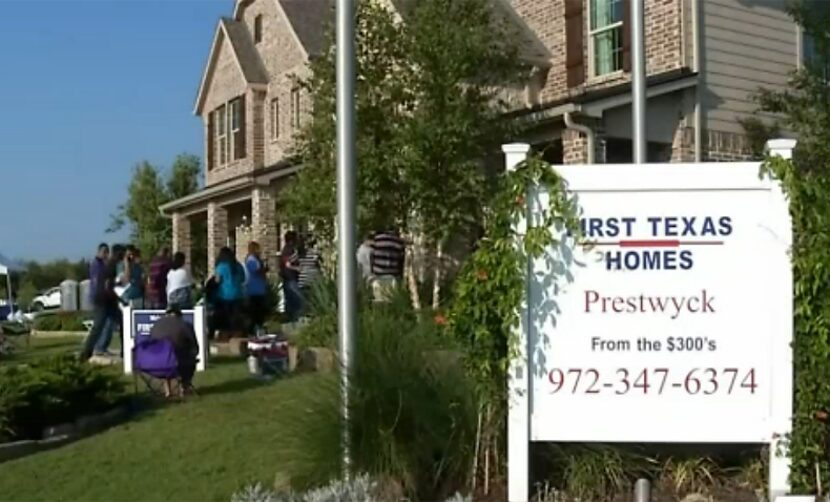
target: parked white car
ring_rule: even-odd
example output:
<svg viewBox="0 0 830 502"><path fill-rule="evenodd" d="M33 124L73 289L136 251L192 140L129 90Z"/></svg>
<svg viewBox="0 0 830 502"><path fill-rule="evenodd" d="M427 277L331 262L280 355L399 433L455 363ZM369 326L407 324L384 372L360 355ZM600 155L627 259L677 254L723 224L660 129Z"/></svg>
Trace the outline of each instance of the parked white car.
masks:
<svg viewBox="0 0 830 502"><path fill-rule="evenodd" d="M61 305L61 292L59 287L54 287L43 292L38 296L34 298L31 305L31 309L37 312L52 309L58 309Z"/></svg>

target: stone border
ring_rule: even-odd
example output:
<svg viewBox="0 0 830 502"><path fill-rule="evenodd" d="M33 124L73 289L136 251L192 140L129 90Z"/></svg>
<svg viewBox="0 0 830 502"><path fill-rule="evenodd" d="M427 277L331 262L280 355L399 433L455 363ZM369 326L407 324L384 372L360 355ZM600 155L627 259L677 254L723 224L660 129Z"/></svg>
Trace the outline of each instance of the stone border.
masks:
<svg viewBox="0 0 830 502"><path fill-rule="evenodd" d="M76 336L77 337L84 337L89 333L86 331L44 331L32 329L30 333L30 337L43 338L56 338Z"/></svg>
<svg viewBox="0 0 830 502"><path fill-rule="evenodd" d="M95 434L126 421L130 417L131 403L126 403L101 414L80 416L74 423L67 423L45 428L43 432L44 439L38 440L24 440L7 443L0 443L0 465L1 463L62 446Z"/></svg>

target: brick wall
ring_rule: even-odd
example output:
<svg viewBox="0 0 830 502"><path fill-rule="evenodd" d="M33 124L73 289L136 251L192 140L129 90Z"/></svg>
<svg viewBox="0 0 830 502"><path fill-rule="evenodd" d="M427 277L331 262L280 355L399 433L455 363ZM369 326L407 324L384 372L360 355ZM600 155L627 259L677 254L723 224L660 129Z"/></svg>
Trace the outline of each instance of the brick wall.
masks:
<svg viewBox="0 0 830 502"><path fill-rule="evenodd" d="M275 197L268 187L257 187L252 192L252 238L260 244L263 258L272 259L278 251L279 233L276 217Z"/></svg>
<svg viewBox="0 0 830 502"><path fill-rule="evenodd" d="M180 213L174 213L172 220L173 248L173 252L183 252L187 258L189 263L191 256L191 246L192 242L191 231L191 226L189 217Z"/></svg>
<svg viewBox="0 0 830 502"><path fill-rule="evenodd" d="M587 90L592 90L619 84L630 80L630 73L623 73L591 78L590 70L586 71L586 80L585 84L569 89L567 85L565 14L565 0L509 0L515 10L536 34L552 54L551 66L546 83L540 94L542 103L560 100ZM646 44L647 70L648 74L656 74L683 67L683 39L681 27L682 0L646 0L645 10L647 45ZM583 5L584 33L583 50L586 66L589 60L588 53L588 0L584 0Z"/></svg>
<svg viewBox="0 0 830 502"><path fill-rule="evenodd" d="M744 161L753 160L753 155L749 143L748 138L744 135L733 133L709 130L704 132L703 136L704 148L704 161Z"/></svg>
<svg viewBox="0 0 830 502"><path fill-rule="evenodd" d="M209 270L211 270L218 254L218 251L227 244L228 232L228 215L227 210L220 206L215 202L209 202L207 214L208 266Z"/></svg>
<svg viewBox="0 0 830 502"><path fill-rule="evenodd" d="M291 111L292 89L296 88L298 78L302 78L308 74L308 68L304 64L288 69L283 73L272 78L268 86L268 91L266 100L266 132L265 165L270 166L282 160L287 156L291 154L295 146L295 139L299 129L295 127L291 120L292 115ZM300 102L301 124L305 123L311 110L309 94L304 90L300 89ZM275 140L272 134L271 111L271 104L274 99L278 100L279 105L278 122L278 136Z"/></svg>

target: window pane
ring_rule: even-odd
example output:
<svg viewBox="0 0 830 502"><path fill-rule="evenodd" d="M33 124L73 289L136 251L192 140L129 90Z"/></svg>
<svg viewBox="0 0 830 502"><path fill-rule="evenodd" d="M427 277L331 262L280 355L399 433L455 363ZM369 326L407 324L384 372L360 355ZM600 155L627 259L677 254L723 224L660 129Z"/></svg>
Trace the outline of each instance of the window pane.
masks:
<svg viewBox="0 0 830 502"><path fill-rule="evenodd" d="M216 112L218 120L217 134L220 136L225 134L226 128L226 118L225 105L219 107Z"/></svg>
<svg viewBox="0 0 830 502"><path fill-rule="evenodd" d="M591 29L594 30L622 21L623 7L622 0L591 0Z"/></svg>
<svg viewBox="0 0 830 502"><path fill-rule="evenodd" d="M600 33L594 36L594 55L595 75L599 76L623 69L622 68L622 28L618 27Z"/></svg>
<svg viewBox="0 0 830 502"><path fill-rule="evenodd" d="M231 127L232 131L238 130L240 125L240 108L239 104L240 104L238 100L235 100L230 103Z"/></svg>

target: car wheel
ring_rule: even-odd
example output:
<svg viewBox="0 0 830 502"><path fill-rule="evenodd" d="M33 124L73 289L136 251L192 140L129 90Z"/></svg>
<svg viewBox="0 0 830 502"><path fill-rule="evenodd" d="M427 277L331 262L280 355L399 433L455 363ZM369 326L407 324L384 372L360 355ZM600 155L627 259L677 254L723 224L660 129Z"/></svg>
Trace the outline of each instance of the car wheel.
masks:
<svg viewBox="0 0 830 502"><path fill-rule="evenodd" d="M36 312L41 312L44 310L44 306L42 303L38 302L36 302L33 306L33 310Z"/></svg>

